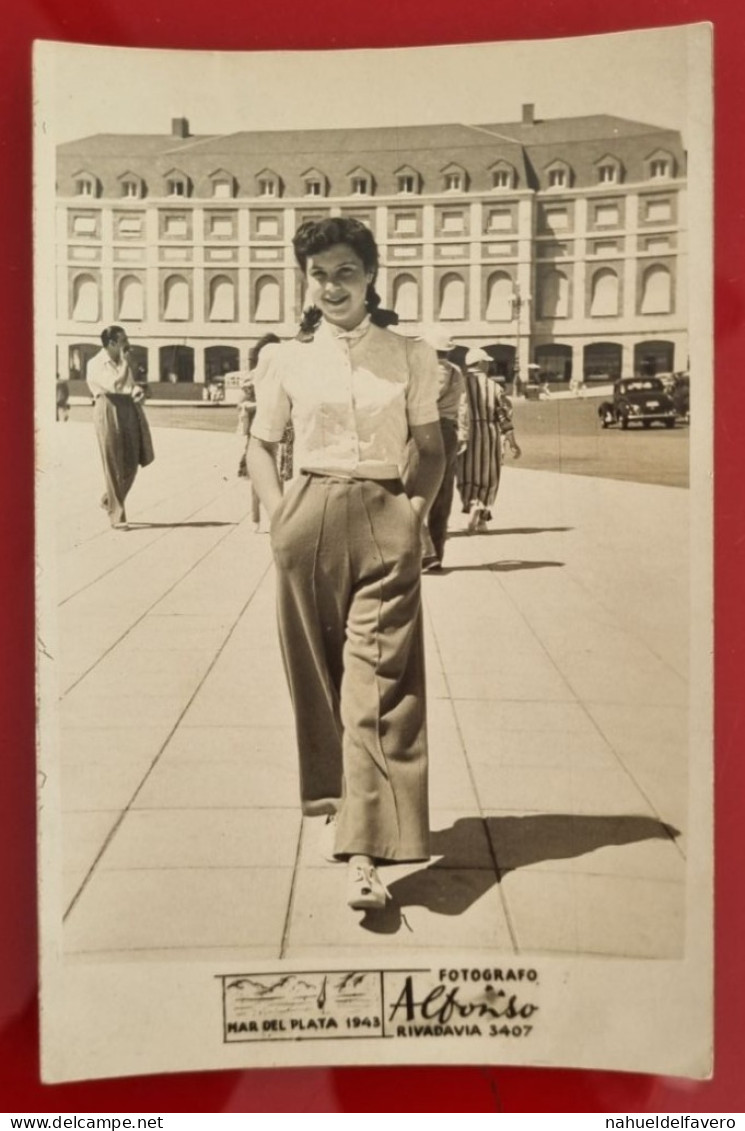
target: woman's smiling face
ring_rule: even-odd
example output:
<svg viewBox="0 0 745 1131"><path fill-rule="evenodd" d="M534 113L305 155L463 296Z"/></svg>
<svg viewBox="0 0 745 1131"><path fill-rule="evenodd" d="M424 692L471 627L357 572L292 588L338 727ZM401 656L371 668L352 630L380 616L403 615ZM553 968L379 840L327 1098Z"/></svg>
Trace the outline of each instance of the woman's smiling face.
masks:
<svg viewBox="0 0 745 1131"><path fill-rule="evenodd" d="M343 329L349 330L358 325L366 313L365 299L368 285L373 280L373 272L367 270L357 253L347 244L337 244L329 249L309 257L306 264L307 296L311 303L319 308L327 321Z"/></svg>

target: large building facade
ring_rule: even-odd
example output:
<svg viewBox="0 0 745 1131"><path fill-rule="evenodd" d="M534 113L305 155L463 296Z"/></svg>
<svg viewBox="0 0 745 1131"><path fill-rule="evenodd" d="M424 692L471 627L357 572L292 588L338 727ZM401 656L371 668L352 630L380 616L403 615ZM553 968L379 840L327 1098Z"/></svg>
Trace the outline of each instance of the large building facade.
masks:
<svg viewBox="0 0 745 1131"><path fill-rule="evenodd" d="M401 333L419 334L439 321L459 344L485 346L505 376L534 364L553 381L600 380L636 373L687 368L686 156L678 132L604 115L541 121L527 104L520 123L238 133L224 136L191 136L186 119L174 119L169 135L98 135L59 146L57 177L57 359L60 376L82 377L103 325L120 322L129 331L141 380L201 384L248 366L248 350L265 332L294 336L303 303L303 283L294 264L290 241L298 225L307 218L350 214L369 224L380 246L382 265L377 284L384 303L399 312Z"/></svg>

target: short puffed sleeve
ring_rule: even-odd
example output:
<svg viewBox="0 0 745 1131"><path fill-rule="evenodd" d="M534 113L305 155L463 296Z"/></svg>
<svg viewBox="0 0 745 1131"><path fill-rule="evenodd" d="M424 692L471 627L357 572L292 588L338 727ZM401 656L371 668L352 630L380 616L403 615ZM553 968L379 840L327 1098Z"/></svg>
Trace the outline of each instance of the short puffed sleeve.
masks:
<svg viewBox="0 0 745 1131"><path fill-rule="evenodd" d="M281 345L269 344L261 351L256 369L252 372L257 408L251 431L253 437L271 443L280 442L291 417L291 402L285 390L282 378L282 368L283 350Z"/></svg>
<svg viewBox="0 0 745 1131"><path fill-rule="evenodd" d="M436 351L427 343L418 339L406 339L409 378L407 388L407 416L409 425L414 426L433 423L439 420L437 401L439 390L439 375Z"/></svg>

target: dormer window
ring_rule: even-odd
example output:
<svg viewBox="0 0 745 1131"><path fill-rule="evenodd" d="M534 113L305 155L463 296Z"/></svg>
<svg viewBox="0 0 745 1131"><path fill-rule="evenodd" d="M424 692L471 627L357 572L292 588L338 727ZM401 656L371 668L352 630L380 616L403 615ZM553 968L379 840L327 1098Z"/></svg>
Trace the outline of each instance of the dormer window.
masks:
<svg viewBox="0 0 745 1131"><path fill-rule="evenodd" d="M649 154L646 160L646 166L649 179L656 180L662 180L670 178L675 175L675 164L673 154L663 149L659 149Z"/></svg>
<svg viewBox="0 0 745 1131"><path fill-rule="evenodd" d="M550 190L563 190L571 187L572 181L572 172L571 168L565 160L555 159L546 166L544 171L546 187Z"/></svg>
<svg viewBox="0 0 745 1131"><path fill-rule="evenodd" d="M415 179L413 175L407 174L398 176L398 192L404 194L412 194L416 191L415 184Z"/></svg>
<svg viewBox="0 0 745 1131"><path fill-rule="evenodd" d="M464 187L463 176L461 172L453 172L445 174L445 183L444 187L446 192L462 192Z"/></svg>
<svg viewBox="0 0 745 1131"><path fill-rule="evenodd" d="M144 194L144 183L140 177L133 173L127 171L118 178L120 187L120 194L125 199L140 199Z"/></svg>
<svg viewBox="0 0 745 1131"><path fill-rule="evenodd" d="M305 182L305 195L319 197L323 195L323 188L322 183L318 180L309 180Z"/></svg>
<svg viewBox="0 0 745 1131"><path fill-rule="evenodd" d="M168 197L184 198L188 196L188 187L186 178L181 175L175 174L168 177L166 183L166 189Z"/></svg>
<svg viewBox="0 0 745 1131"><path fill-rule="evenodd" d="M604 164L598 167L598 179L600 183L609 184L616 183L618 178L616 165Z"/></svg>
<svg viewBox="0 0 745 1131"><path fill-rule="evenodd" d="M213 198L226 199L233 197L233 187L231 181L219 179L214 181L213 182Z"/></svg>
<svg viewBox="0 0 745 1131"><path fill-rule="evenodd" d="M368 177L358 176L354 176L351 181L352 195L368 195L370 191L370 183Z"/></svg>
<svg viewBox="0 0 745 1131"><path fill-rule="evenodd" d="M511 177L509 172L505 169L497 170L493 173L492 185L496 189L509 189L511 186Z"/></svg>
<svg viewBox="0 0 745 1131"><path fill-rule="evenodd" d="M255 181L256 185L256 194L261 198L267 199L272 198L278 198L281 194L281 183L280 178L275 171L270 168L266 168L257 173Z"/></svg>
<svg viewBox="0 0 745 1131"><path fill-rule="evenodd" d="M96 178L88 174L79 174L75 180L75 195L79 197L94 198L97 194L97 185Z"/></svg>

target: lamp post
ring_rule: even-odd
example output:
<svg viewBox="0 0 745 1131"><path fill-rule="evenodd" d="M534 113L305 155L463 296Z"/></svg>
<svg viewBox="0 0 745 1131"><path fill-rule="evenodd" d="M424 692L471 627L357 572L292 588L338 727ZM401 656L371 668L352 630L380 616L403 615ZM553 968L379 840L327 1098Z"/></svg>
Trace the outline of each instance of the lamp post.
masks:
<svg viewBox="0 0 745 1131"><path fill-rule="evenodd" d="M516 397L522 396L522 381L520 371L520 346L521 324L521 313L523 305L529 301L527 297L522 296L519 282L515 281L510 299L513 317L516 323L515 338L515 358L513 368L513 390Z"/></svg>

